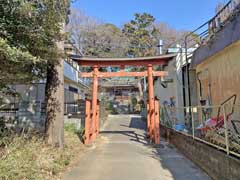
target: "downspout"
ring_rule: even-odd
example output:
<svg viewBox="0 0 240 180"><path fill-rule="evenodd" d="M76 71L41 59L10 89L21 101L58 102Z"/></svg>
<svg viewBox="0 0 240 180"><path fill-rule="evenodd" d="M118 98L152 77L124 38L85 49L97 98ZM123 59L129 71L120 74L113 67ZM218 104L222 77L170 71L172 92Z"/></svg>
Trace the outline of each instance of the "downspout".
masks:
<svg viewBox="0 0 240 180"><path fill-rule="evenodd" d="M185 58L186 62L187 66L186 64L187 77L187 81L188 97L188 102L189 100L188 107L192 106L191 105L191 101L190 88L190 84L189 80L190 80L189 70L190 66L188 60L188 55L187 40L187 36L185 36L185 43L184 41L185 45ZM191 128L192 126L192 111L190 107L189 109L189 115L190 119L191 119L189 123Z"/></svg>
<svg viewBox="0 0 240 180"><path fill-rule="evenodd" d="M188 106L191 106L191 99L190 84L190 75L189 70L190 72L190 67L188 59L188 55L187 40L187 35L185 38L185 58L187 65L186 64L187 78L187 83L188 95L188 99L189 103Z"/></svg>
<svg viewBox="0 0 240 180"><path fill-rule="evenodd" d="M197 79L199 83L199 84L200 88L199 86L200 90L200 101L202 98L202 85L201 81L199 77L200 72L198 73L197 74Z"/></svg>

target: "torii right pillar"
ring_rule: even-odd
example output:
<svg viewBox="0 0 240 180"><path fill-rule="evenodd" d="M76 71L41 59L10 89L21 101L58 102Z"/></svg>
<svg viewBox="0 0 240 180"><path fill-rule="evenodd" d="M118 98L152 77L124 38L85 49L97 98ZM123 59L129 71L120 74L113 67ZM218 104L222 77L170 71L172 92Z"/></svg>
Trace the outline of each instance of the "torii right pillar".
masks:
<svg viewBox="0 0 240 180"><path fill-rule="evenodd" d="M151 124L148 125L149 129L148 131L151 142L154 138L154 143L156 144L160 144L159 129L159 124L156 123L159 123L159 114L154 113L156 112L155 104L156 106L157 104L155 103L154 96L153 79L153 68L152 64L149 64L148 67L148 93L149 107L148 116L149 120L147 121Z"/></svg>

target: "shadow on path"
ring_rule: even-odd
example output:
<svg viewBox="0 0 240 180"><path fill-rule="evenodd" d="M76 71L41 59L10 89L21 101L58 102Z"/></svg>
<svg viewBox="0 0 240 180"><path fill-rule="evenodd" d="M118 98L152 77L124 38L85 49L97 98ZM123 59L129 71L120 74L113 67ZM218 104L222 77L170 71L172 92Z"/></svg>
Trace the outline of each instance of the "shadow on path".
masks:
<svg viewBox="0 0 240 180"><path fill-rule="evenodd" d="M140 116L130 115L117 115L109 117L109 123L101 133L101 135L95 143L96 148L93 149L81 159L78 166L65 175L63 179L70 180L80 179L83 180L209 180L209 178L198 168L181 154L173 147L169 145L161 138L161 146L155 146L149 143L146 137L146 123L142 120Z"/></svg>

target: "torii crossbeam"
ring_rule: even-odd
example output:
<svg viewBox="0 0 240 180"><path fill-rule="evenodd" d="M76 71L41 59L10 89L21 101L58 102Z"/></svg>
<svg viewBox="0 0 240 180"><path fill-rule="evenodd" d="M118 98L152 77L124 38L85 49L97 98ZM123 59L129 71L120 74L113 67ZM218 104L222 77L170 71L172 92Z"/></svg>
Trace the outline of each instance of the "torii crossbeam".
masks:
<svg viewBox="0 0 240 180"><path fill-rule="evenodd" d="M163 77L168 75L168 73L163 71L153 71L153 65L165 65L168 61L173 59L177 54L168 54L166 55L157 56L149 57L127 58L98 58L84 57L72 56L71 58L78 63L81 67L93 67L93 72L87 73L80 73L80 77L84 77L93 78L92 101L92 122L94 123L93 128L94 133L92 139L95 139L99 131L97 124L100 123L96 121L98 120L97 113L97 105L98 83L98 78L122 77L139 77L141 76L148 77L148 99L149 103L148 108L149 109L148 114L148 131L151 141L153 138L155 143L158 144L160 143L160 135L159 126L155 126L154 111L155 104L154 100L153 79L154 76ZM124 71L126 66L137 66L135 67L143 66L147 67L147 70L142 72L128 72ZM99 72L99 67L110 67L108 66L115 67L120 67L120 72ZM86 126L89 127L89 125ZM87 123L89 122L84 122Z"/></svg>

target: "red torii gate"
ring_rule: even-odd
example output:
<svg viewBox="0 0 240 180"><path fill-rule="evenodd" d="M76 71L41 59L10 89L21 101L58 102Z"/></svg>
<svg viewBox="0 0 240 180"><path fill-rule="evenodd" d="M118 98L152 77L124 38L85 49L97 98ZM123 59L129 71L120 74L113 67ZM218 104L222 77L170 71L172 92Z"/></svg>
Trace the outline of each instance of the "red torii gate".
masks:
<svg viewBox="0 0 240 180"><path fill-rule="evenodd" d="M93 78L92 101L86 99L86 108L85 131L85 144L87 144L91 141L95 139L99 133L99 108L97 95L98 93L98 78L121 77L148 77L148 114L147 119L148 133L150 140L154 140L155 144L160 144L159 115L159 105L158 100L154 100L153 77L155 76L159 77L163 77L168 75L168 73L163 71L153 71L153 65L163 65L176 56L175 54L169 54L167 55L156 56L150 57L128 58L101 58L81 57L77 57L73 56L72 59L76 61L80 66L85 67L93 67L93 72L87 73L80 73L80 77L84 77ZM124 71L125 66L143 66L147 67L147 71L139 72L128 72ZM120 67L120 72L99 72L99 67L110 67Z"/></svg>

